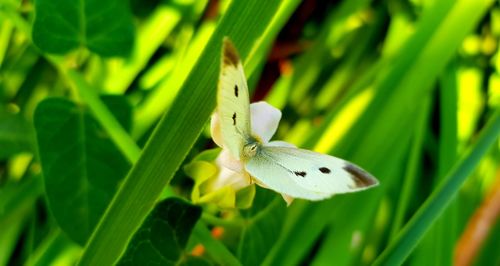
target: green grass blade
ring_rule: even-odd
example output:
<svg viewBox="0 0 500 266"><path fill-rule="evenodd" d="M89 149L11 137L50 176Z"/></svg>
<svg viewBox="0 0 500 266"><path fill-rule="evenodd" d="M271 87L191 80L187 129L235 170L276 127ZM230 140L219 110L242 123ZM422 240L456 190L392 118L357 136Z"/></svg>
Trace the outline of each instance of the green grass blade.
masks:
<svg viewBox="0 0 500 266"><path fill-rule="evenodd" d="M457 160L458 145L457 124L458 120L457 115L457 91L458 67L457 60L453 60L445 70L440 80L439 92L440 110L440 120L437 173L433 174L434 180L432 188L437 187ZM452 201L447 209L434 224L418 246L412 256L412 263L419 265L452 265L453 251L458 235L458 227L457 198ZM468 113L473 110L467 110Z"/></svg>
<svg viewBox="0 0 500 266"><path fill-rule="evenodd" d="M153 207L163 188L171 179L201 131L215 106L215 98L221 43L224 36L230 36L240 52L243 59L247 56L252 46L264 31L282 2L275 0L250 5L246 2L233 1L229 8L185 83L167 115L162 119L145 147L141 156L129 174L104 215L87 245L79 265L112 264L120 256L132 235Z"/></svg>
<svg viewBox="0 0 500 266"><path fill-rule="evenodd" d="M429 118L430 106L430 99L427 99L422 108L423 112L420 113L416 123L417 123L416 133L414 136L412 141L410 155L401 193L397 203L397 208L393 219L393 223L389 237L391 239L395 238L397 234L403 225L405 216L407 215L411 199L414 195L416 181L419 172L418 168L422 166L421 160L423 151L422 149L423 145L422 145Z"/></svg>
<svg viewBox="0 0 500 266"><path fill-rule="evenodd" d="M433 223L446 208L450 202L455 196L462 185L491 145L497 140L500 133L500 110L497 110L492 117L476 143L470 151L449 173L445 180L430 196L412 218L397 237L395 241L390 244L375 261L374 265L401 265L406 258L422 238Z"/></svg>

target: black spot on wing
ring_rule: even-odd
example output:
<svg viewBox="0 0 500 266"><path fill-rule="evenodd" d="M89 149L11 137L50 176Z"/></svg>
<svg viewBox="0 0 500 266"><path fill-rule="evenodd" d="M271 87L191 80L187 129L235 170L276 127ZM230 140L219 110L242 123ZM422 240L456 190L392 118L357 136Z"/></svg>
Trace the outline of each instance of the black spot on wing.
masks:
<svg viewBox="0 0 500 266"><path fill-rule="evenodd" d="M307 173L303 171L294 171L293 173L297 176L305 177Z"/></svg>
<svg viewBox="0 0 500 266"><path fill-rule="evenodd" d="M238 53L236 49L232 43L229 39L230 38L224 38L223 45L223 64L226 65L231 65L235 67L237 67L240 59Z"/></svg>
<svg viewBox="0 0 500 266"><path fill-rule="evenodd" d="M236 113L233 113L232 119L233 121L233 125L236 125Z"/></svg>
<svg viewBox="0 0 500 266"><path fill-rule="evenodd" d="M356 188L369 187L378 184L378 182L373 176L362 169L361 168L349 163L342 168L345 170L350 174L354 182L355 182Z"/></svg>
<svg viewBox="0 0 500 266"><path fill-rule="evenodd" d="M237 98L238 96L238 87L236 84L234 88L234 93Z"/></svg>
<svg viewBox="0 0 500 266"><path fill-rule="evenodd" d="M332 172L331 171L329 168L325 167L321 167L320 169L319 167L319 171L324 174L328 174Z"/></svg>

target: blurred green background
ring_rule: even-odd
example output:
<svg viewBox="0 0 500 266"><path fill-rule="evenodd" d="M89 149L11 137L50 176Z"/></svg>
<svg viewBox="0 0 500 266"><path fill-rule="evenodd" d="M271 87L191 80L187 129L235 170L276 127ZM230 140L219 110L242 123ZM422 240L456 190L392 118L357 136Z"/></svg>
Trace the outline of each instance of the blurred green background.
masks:
<svg viewBox="0 0 500 266"><path fill-rule="evenodd" d="M403 265L500 265L500 211L500 2L492 0L342 0L271 1L117 0L0 0L0 265L147 265ZM296 201L288 208L278 193L263 189L221 192L201 201L194 194L204 190L203 183L219 171L212 162L218 152L209 133L209 118L214 109L222 39L228 35L240 51L253 101L264 100L283 111L283 116L275 138L349 160L363 167L379 179L380 186L360 193L341 195L319 202Z"/></svg>

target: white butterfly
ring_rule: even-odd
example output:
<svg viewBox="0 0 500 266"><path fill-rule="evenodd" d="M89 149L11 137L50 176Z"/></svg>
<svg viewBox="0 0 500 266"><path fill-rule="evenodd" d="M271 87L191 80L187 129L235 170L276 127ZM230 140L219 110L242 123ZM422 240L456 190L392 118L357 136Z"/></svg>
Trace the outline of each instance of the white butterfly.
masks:
<svg viewBox="0 0 500 266"><path fill-rule="evenodd" d="M223 44L220 77L217 96L218 106L216 112L218 119L217 124L222 135L222 146L234 157L241 161L245 170L257 184L278 192L286 196L311 200L319 200L327 198L335 194L359 191L378 185L377 179L356 165L338 158L295 147L291 144L281 141L265 142L252 132L248 88L241 61L235 48L228 38L224 38Z"/></svg>

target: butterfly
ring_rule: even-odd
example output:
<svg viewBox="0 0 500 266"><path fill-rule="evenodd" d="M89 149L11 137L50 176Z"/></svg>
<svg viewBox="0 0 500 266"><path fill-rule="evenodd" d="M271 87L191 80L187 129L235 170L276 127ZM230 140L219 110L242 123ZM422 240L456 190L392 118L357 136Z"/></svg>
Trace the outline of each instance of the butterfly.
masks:
<svg viewBox="0 0 500 266"><path fill-rule="evenodd" d="M328 198L335 194L360 191L378 185L378 180L366 171L354 164L335 157L303 149L297 148L291 144L281 141L264 142L261 138L252 132L248 86L241 61L236 49L227 36L223 41L220 73L217 96L217 106L216 111L218 116L223 143L223 148L228 150L232 156L242 162L244 169L257 184L290 197L311 200L320 200Z"/></svg>

